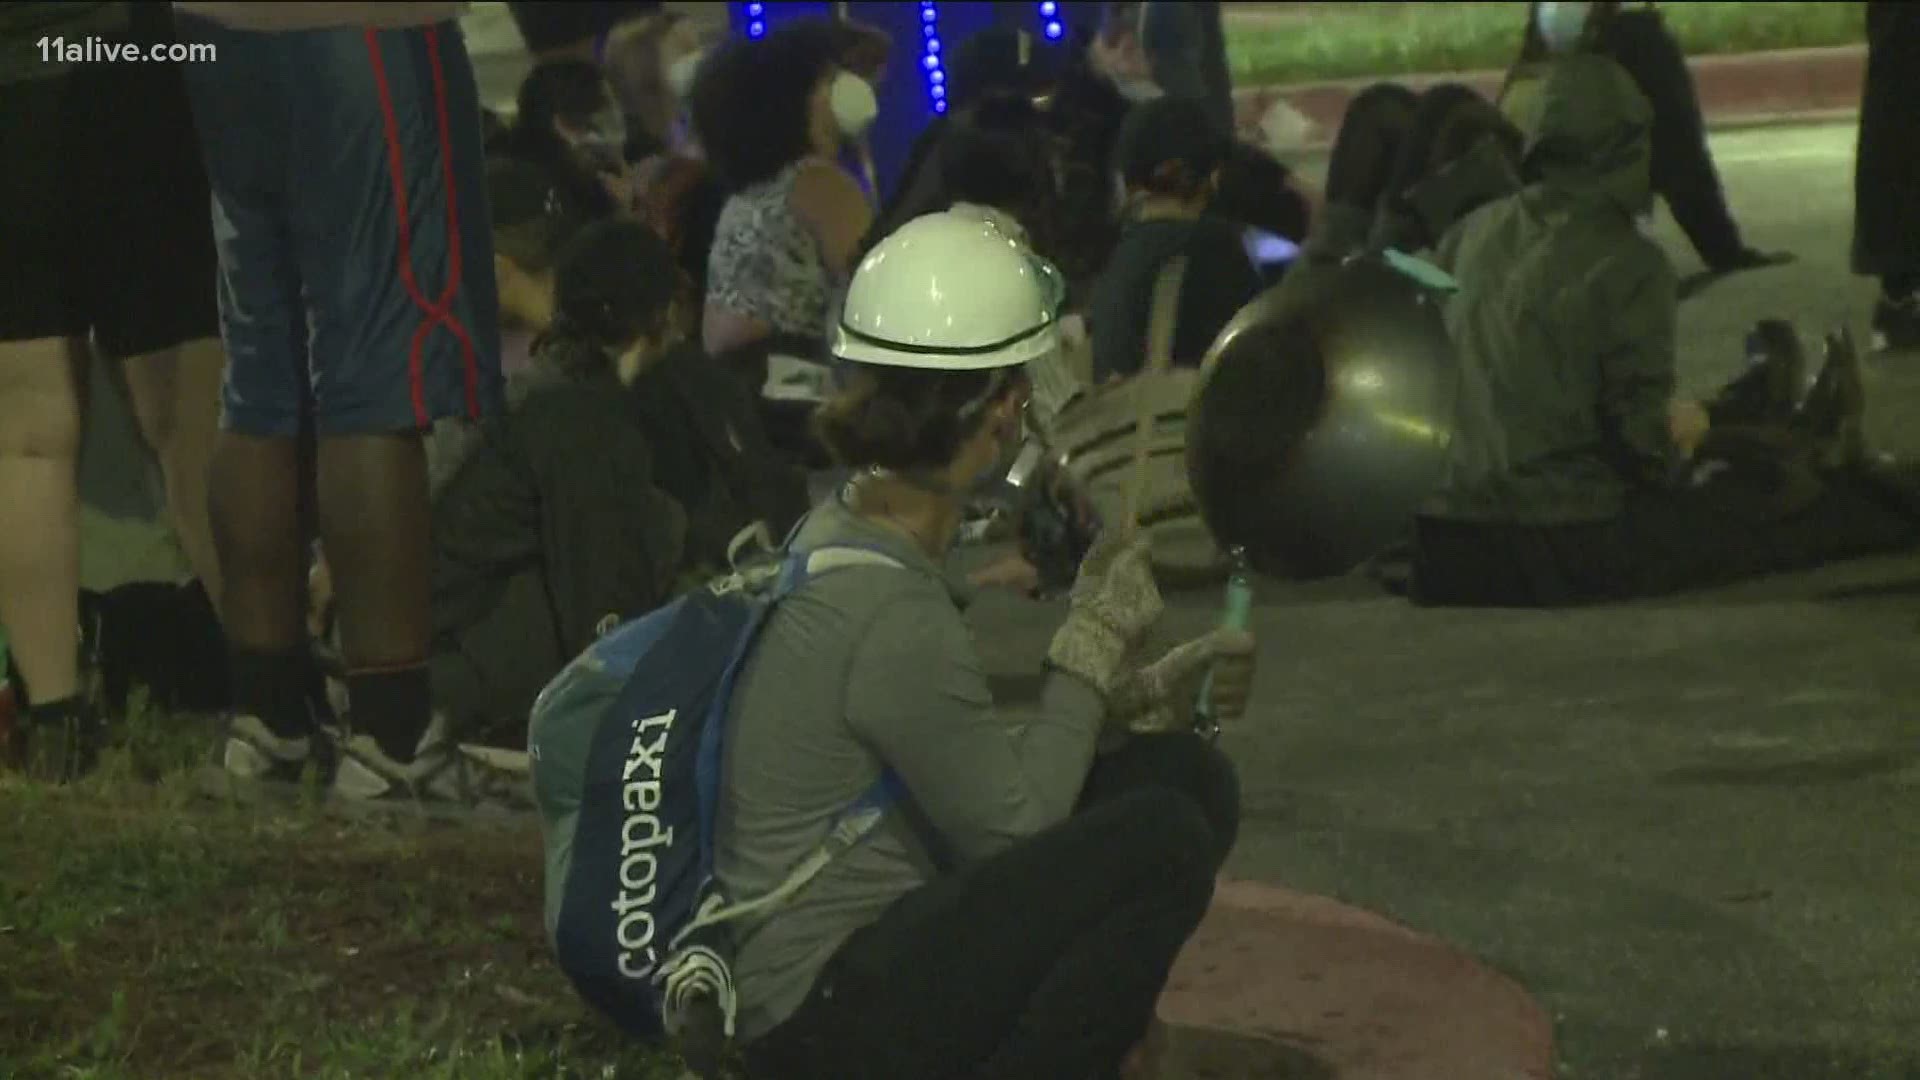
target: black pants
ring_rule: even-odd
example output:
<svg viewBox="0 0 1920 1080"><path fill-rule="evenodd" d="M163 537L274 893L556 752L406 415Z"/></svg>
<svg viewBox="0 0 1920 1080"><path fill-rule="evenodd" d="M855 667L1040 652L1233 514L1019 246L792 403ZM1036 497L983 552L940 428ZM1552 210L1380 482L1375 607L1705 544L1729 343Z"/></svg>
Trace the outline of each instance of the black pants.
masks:
<svg viewBox="0 0 1920 1080"><path fill-rule="evenodd" d="M1707 144L1705 126L1695 86L1685 55L1655 10L1625 11L1608 22L1600 48L1630 74L1653 108L1651 159L1652 184L1704 262L1714 269L1722 266L1744 248L1740 231L1731 214Z"/></svg>
<svg viewBox="0 0 1920 1080"><path fill-rule="evenodd" d="M1746 464L1728 463L1725 470L1701 486L1643 492L1632 499L1619 518L1598 523L1543 526L1422 519L1416 525L1414 597L1420 603L1437 606L1548 607L1666 595L1920 545L1920 502L1911 493L1919 489L1909 477L1871 477L1856 471L1829 473L1812 501L1790 513L1775 513L1770 479Z"/></svg>
<svg viewBox="0 0 1920 1080"><path fill-rule="evenodd" d="M1876 0L1868 5L1868 59L1860 118L1855 184L1856 212L1852 259L1854 271L1881 277L1888 297L1904 297L1920 289L1920 160L1920 115L1914 108L1920 97L1920 9L1911 3Z"/></svg>
<svg viewBox="0 0 1920 1080"><path fill-rule="evenodd" d="M1191 735L1143 737L1097 763L1087 781L1079 810L1067 822L906 895L841 947L796 1015L746 1049L751 1075L762 1080L961 1080L1108 1080L1145 1032L1173 961L1209 906L1216 874L1238 832L1238 779L1218 749Z"/></svg>

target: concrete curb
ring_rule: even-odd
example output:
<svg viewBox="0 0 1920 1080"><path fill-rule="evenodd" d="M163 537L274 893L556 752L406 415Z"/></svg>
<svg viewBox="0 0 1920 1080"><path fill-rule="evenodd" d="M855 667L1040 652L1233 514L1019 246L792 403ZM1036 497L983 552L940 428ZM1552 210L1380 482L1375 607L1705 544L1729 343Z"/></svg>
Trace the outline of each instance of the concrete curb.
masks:
<svg viewBox="0 0 1920 1080"><path fill-rule="evenodd" d="M1830 118L1856 113L1864 83L1865 46L1841 46L1698 58L1690 62L1703 112L1712 127L1748 125L1806 116ZM1443 73L1247 88L1236 93L1237 122L1243 134L1278 151L1323 150L1330 145L1349 103L1363 88L1380 81L1396 81L1417 91L1445 82L1460 82L1491 98L1498 93L1506 73L1504 72Z"/></svg>
<svg viewBox="0 0 1920 1080"><path fill-rule="evenodd" d="M1158 1011L1163 1021L1195 1033L1218 1032L1233 1037L1234 1076L1312 1075L1344 1080L1545 1080L1553 1074L1553 1034L1550 1016L1518 984L1443 942L1330 899L1252 882L1222 881L1207 919L1177 961ZM1271 1073L1272 1064L1304 1059L1315 1067L1305 1072Z"/></svg>

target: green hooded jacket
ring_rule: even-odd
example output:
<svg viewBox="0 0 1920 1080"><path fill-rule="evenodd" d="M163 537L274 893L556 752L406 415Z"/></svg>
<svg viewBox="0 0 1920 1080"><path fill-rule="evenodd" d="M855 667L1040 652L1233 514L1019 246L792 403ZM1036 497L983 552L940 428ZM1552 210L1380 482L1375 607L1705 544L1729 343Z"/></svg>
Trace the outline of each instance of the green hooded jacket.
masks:
<svg viewBox="0 0 1920 1080"><path fill-rule="evenodd" d="M1519 193L1481 208L1445 235L1436 260L1462 283L1446 314L1461 369L1460 393L1445 480L1426 510L1436 516L1458 520L1545 525L1605 520L1619 514L1634 488L1667 483L1676 459L1667 421L1675 386L1677 278L1663 250L1639 229L1638 218L1651 210L1650 106L1624 71L1601 55L1573 54L1555 60L1530 105L1525 169L1532 182Z"/></svg>

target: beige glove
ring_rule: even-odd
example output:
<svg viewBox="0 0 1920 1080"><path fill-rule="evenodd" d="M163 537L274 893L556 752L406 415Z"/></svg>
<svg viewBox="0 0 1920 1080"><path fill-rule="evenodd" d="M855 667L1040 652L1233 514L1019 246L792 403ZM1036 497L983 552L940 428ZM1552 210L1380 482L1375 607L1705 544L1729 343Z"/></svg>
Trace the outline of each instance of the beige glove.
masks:
<svg viewBox="0 0 1920 1080"><path fill-rule="evenodd" d="M1213 717L1223 721L1244 715L1250 695L1255 665L1255 638L1248 631L1220 628L1171 649L1158 660L1121 677L1110 696L1109 725L1137 733L1157 733L1189 730L1194 723L1193 710L1209 669L1214 674L1209 696Z"/></svg>
<svg viewBox="0 0 1920 1080"><path fill-rule="evenodd" d="M1164 606L1151 571L1149 541L1144 533L1111 531L1098 539L1083 561L1071 591L1069 615L1052 640L1047 659L1052 666L1086 680L1104 696L1110 695L1126 664L1126 660L1160 616Z"/></svg>

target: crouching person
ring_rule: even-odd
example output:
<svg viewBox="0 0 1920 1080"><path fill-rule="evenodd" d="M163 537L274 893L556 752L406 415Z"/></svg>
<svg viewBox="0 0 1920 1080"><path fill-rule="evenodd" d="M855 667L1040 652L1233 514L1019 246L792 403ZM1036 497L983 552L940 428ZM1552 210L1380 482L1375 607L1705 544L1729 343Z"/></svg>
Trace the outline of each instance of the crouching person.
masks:
<svg viewBox="0 0 1920 1080"><path fill-rule="evenodd" d="M1238 826L1238 781L1226 757L1191 731L1193 692L1213 665L1216 708L1241 712L1251 675L1252 638L1222 631L1183 646L1142 670L1132 660L1162 611L1143 541L1108 535L1081 566L1067 619L1052 640L1043 691L1026 716L998 712L960 608L941 571L969 492L1018 446L1028 386L1021 365L1056 347L1053 270L975 219L938 213L912 221L870 253L853 279L833 350L852 374L816 421L822 440L857 477L806 518L794 548L852 547L882 553L890 564L851 568L807 586L774 611L744 667L729 709L716 832L716 877L730 897L768 896L826 839L840 812L887 774L905 793L867 841L841 853L788 902L738 924L733 935L739 1038L752 1075L791 1079L1113 1077L1148 1035L1170 964L1202 918Z"/></svg>
<svg viewBox="0 0 1920 1080"><path fill-rule="evenodd" d="M507 413L491 421L434 501L432 576L435 624L431 669L435 704L469 740L493 741L488 724L510 721L506 741L517 744L521 726L537 692L608 623L646 612L666 600L682 566L687 523L682 507L655 484L652 448L627 399L626 386L666 349L678 277L666 246L636 222L606 222L585 228L564 251L555 272L553 320L534 348L531 369L509 380Z"/></svg>

